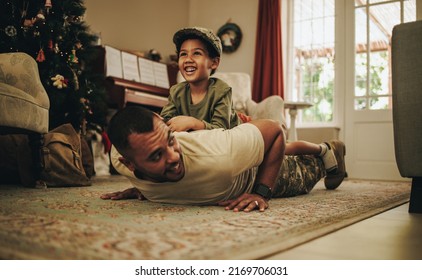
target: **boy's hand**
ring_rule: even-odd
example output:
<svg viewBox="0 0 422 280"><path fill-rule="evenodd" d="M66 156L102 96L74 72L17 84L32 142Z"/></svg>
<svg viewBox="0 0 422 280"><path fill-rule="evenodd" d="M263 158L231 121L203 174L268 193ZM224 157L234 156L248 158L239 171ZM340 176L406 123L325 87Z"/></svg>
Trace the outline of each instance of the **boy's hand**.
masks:
<svg viewBox="0 0 422 280"><path fill-rule="evenodd" d="M252 119L251 117L239 112L237 113L242 122L242 123L246 123L251 121Z"/></svg>
<svg viewBox="0 0 422 280"><path fill-rule="evenodd" d="M201 121L193 117L189 116L178 116L171 118L167 123L168 127L169 126L170 130L178 132L182 131L197 130L205 129L205 124Z"/></svg>

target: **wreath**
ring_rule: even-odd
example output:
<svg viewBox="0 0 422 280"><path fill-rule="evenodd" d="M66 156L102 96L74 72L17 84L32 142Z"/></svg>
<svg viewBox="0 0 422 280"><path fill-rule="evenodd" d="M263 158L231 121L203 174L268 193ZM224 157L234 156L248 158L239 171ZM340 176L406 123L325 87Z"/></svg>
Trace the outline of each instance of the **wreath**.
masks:
<svg viewBox="0 0 422 280"><path fill-rule="evenodd" d="M222 43L222 48L224 53L231 53L235 51L236 51L240 44L242 39L242 33L238 25L233 23L227 23L224 25L219 29L217 34L220 39Z"/></svg>

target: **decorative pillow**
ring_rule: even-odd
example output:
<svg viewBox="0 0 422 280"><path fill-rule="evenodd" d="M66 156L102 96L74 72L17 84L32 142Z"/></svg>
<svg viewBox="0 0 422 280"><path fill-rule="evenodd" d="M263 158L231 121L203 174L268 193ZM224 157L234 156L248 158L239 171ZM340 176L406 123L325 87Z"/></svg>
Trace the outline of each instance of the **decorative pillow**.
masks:
<svg viewBox="0 0 422 280"><path fill-rule="evenodd" d="M232 89L232 95L233 103L235 110L242 113L247 114L247 103L251 98L251 84L250 77L247 73L235 72L226 72L228 73L220 72L216 72L213 76L222 80L226 82Z"/></svg>

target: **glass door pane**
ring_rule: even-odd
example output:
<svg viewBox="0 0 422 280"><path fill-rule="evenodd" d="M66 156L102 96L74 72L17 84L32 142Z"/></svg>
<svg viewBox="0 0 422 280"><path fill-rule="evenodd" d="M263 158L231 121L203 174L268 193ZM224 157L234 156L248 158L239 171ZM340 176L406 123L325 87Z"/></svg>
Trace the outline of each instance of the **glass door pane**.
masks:
<svg viewBox="0 0 422 280"><path fill-rule="evenodd" d="M398 0L396 1L374 0L367 1L355 0L355 110L363 110L368 109L372 110L387 109L391 109L391 65L390 61L391 53L390 43L392 34L392 30L394 26L403 22L416 19L416 7L415 0Z"/></svg>
<svg viewBox="0 0 422 280"><path fill-rule="evenodd" d="M306 123L330 122L333 120L334 92L334 59L335 53L334 46L335 40L334 36L335 26L334 27L335 19L334 0L325 0L321 1L307 0L293 0L293 8L293 49L291 50L294 55L291 79L292 89L289 99L293 101L304 101L312 103L312 107L299 111L298 122Z"/></svg>

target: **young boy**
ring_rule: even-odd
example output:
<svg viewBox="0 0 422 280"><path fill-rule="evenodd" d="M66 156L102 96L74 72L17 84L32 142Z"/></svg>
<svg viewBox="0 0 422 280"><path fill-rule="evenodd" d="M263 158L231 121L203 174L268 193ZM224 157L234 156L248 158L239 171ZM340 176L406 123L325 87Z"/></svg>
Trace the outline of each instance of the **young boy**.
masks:
<svg viewBox="0 0 422 280"><path fill-rule="evenodd" d="M209 77L215 72L219 65L222 48L220 40L212 31L198 27L192 28L184 28L175 33L173 40L176 46L178 58L178 63L179 69L185 81L174 86L170 89L169 102L161 111L161 115L167 122L171 130L176 131L184 131L221 128L228 129L238 125L241 121L233 108L232 103L231 88L222 80Z"/></svg>
<svg viewBox="0 0 422 280"><path fill-rule="evenodd" d="M173 86L170 90L169 101L160 113L172 131L185 131L220 128L229 129L249 120L246 116L238 116L232 105L232 91L230 86L220 79L212 77L219 65L222 51L221 41L212 31L200 27L182 28L174 34L173 41L176 46L179 70L185 81ZM286 143L285 155L309 154L318 155L323 159L327 172L337 169L337 161L331 148L327 143L317 144L301 141Z"/></svg>

